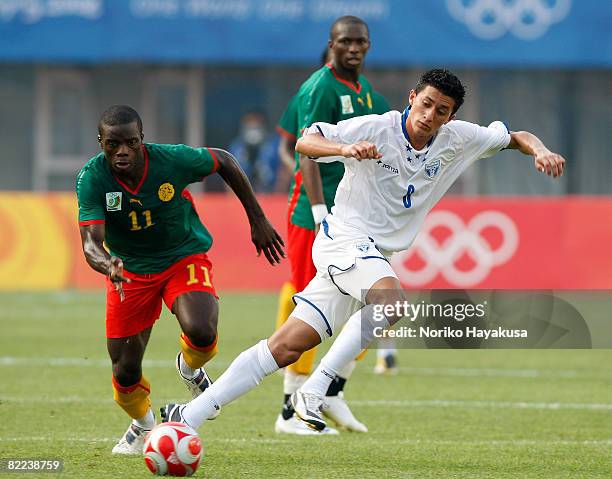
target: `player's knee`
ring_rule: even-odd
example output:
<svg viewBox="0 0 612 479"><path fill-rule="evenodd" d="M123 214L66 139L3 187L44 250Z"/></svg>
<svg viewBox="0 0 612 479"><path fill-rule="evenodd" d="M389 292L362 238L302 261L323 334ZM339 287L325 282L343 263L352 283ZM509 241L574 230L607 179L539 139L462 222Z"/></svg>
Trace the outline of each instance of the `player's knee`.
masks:
<svg viewBox="0 0 612 479"><path fill-rule="evenodd" d="M205 347L209 346L215 342L217 335L216 328L208 325L207 326L196 328L185 328L183 331L184 333L192 344L198 347Z"/></svg>
<svg viewBox="0 0 612 479"><path fill-rule="evenodd" d="M120 362L113 363L112 370L113 368L113 375L115 379L120 385L124 387L128 387L133 385L139 382L142 375L142 372L140 364L134 364L120 361Z"/></svg>
<svg viewBox="0 0 612 479"><path fill-rule="evenodd" d="M371 289L367 295L367 303L376 305L383 308L386 306L390 305L394 306L403 304L406 300L406 296L404 291L400 289ZM389 309L385 308L384 313L391 326L404 316L388 312L394 310L393 308ZM402 307L396 310L402 311Z"/></svg>
<svg viewBox="0 0 612 479"><path fill-rule="evenodd" d="M290 345L285 341L274 341L270 340L268 343L271 353L279 367L282 368L288 366L292 364L299 359L303 351L301 351L294 347Z"/></svg>
<svg viewBox="0 0 612 479"><path fill-rule="evenodd" d="M367 304L379 304L384 305L395 304L405 300L405 292L400 289L370 289L367 294Z"/></svg>

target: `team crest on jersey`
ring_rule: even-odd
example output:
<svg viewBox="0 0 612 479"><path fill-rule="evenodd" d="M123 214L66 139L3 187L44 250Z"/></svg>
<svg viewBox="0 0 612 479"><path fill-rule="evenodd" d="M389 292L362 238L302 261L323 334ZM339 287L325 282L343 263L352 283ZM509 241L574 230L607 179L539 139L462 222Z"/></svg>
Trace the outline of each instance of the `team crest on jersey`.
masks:
<svg viewBox="0 0 612 479"><path fill-rule="evenodd" d="M110 212L113 211L120 211L122 204L122 192L106 192L106 210Z"/></svg>
<svg viewBox="0 0 612 479"><path fill-rule="evenodd" d="M427 177L427 178L431 179L435 178L438 174L440 170L440 160L435 160L430 162L425 165L425 173Z"/></svg>
<svg viewBox="0 0 612 479"><path fill-rule="evenodd" d="M173 185L169 183L163 183L159 188L158 192L158 196L161 201L166 202L170 201L173 197L175 192L174 189Z"/></svg>
<svg viewBox="0 0 612 479"><path fill-rule="evenodd" d="M342 109L342 114L352 114L354 113L354 109L352 103L351 96L349 95L342 95L340 97Z"/></svg>

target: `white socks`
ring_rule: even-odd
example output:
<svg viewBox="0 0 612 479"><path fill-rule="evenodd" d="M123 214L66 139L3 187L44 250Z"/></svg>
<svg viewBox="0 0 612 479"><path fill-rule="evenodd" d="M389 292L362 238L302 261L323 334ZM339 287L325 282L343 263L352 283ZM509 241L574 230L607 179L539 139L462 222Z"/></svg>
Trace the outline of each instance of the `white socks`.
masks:
<svg viewBox="0 0 612 479"><path fill-rule="evenodd" d="M284 372L284 395L291 395L296 391L303 385L306 380L308 376L301 374L297 374L293 372L286 368Z"/></svg>
<svg viewBox="0 0 612 479"><path fill-rule="evenodd" d="M356 366L356 360L352 360L338 371L337 375L341 378L348 380L351 376Z"/></svg>
<svg viewBox="0 0 612 479"><path fill-rule="evenodd" d="M353 360L359 355L362 349L367 348L374 338L374 329L379 327L386 329L390 326L387 320L373 320L373 305L367 305L351 316L328 352L322 359L319 365L302 387L302 391L315 394L324 397L335 376Z"/></svg>
<svg viewBox="0 0 612 479"><path fill-rule="evenodd" d="M133 423L138 426L145 429L149 430L153 428L156 424L154 415L151 409L149 408L145 416L141 418L137 419L133 419Z"/></svg>
<svg viewBox="0 0 612 479"><path fill-rule="evenodd" d="M243 352L234 360L223 374L198 397L187 404L182 411L182 415L189 425L196 429L200 427L203 422L213 415L224 405L243 395L258 385L264 377L279 369L279 368L271 353L266 340L262 340L254 346Z"/></svg>
<svg viewBox="0 0 612 479"><path fill-rule="evenodd" d="M180 370L183 376L189 379L192 379L196 374L198 370L192 368L186 363L184 359L184 356L181 352L179 358L179 364Z"/></svg>

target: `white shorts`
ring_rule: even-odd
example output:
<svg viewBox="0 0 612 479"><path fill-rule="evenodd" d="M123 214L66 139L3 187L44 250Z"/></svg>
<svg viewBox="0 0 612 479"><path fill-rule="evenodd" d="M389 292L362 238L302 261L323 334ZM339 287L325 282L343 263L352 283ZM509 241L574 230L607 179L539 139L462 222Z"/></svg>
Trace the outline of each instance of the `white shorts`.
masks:
<svg viewBox="0 0 612 479"><path fill-rule="evenodd" d="M316 237L312 251L314 263L317 269L317 273L304 290L293 297L296 305L292 315L305 322L315 329L323 340L332 336L334 332L346 322L350 316L365 304L365 295L376 282L385 277L397 277L387 259L377 248L374 240L363 234L332 234L323 222L321 229Z"/></svg>

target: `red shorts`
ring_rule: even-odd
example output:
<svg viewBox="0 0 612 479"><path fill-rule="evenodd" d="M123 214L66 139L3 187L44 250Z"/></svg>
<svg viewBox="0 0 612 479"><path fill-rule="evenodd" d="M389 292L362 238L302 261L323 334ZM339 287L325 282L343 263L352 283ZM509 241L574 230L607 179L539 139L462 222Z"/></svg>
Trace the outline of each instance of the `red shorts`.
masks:
<svg viewBox="0 0 612 479"><path fill-rule="evenodd" d="M160 273L148 274L137 274L125 271L124 276L131 279L131 283L123 283L125 298L121 303L119 293L115 290L115 286L107 277L106 282L107 288L106 333L107 338L121 338L135 335L152 326L160 316L162 299L171 311L175 299L181 294L194 291L201 291L210 293L217 297L212 281L212 265L206 254L198 253L184 258Z"/></svg>
<svg viewBox="0 0 612 479"><path fill-rule="evenodd" d="M287 250L290 262L291 270L291 281L297 292L301 292L314 277L317 272L312 260L312 247L315 237L315 232L295 225L289 222L287 239L288 243Z"/></svg>

